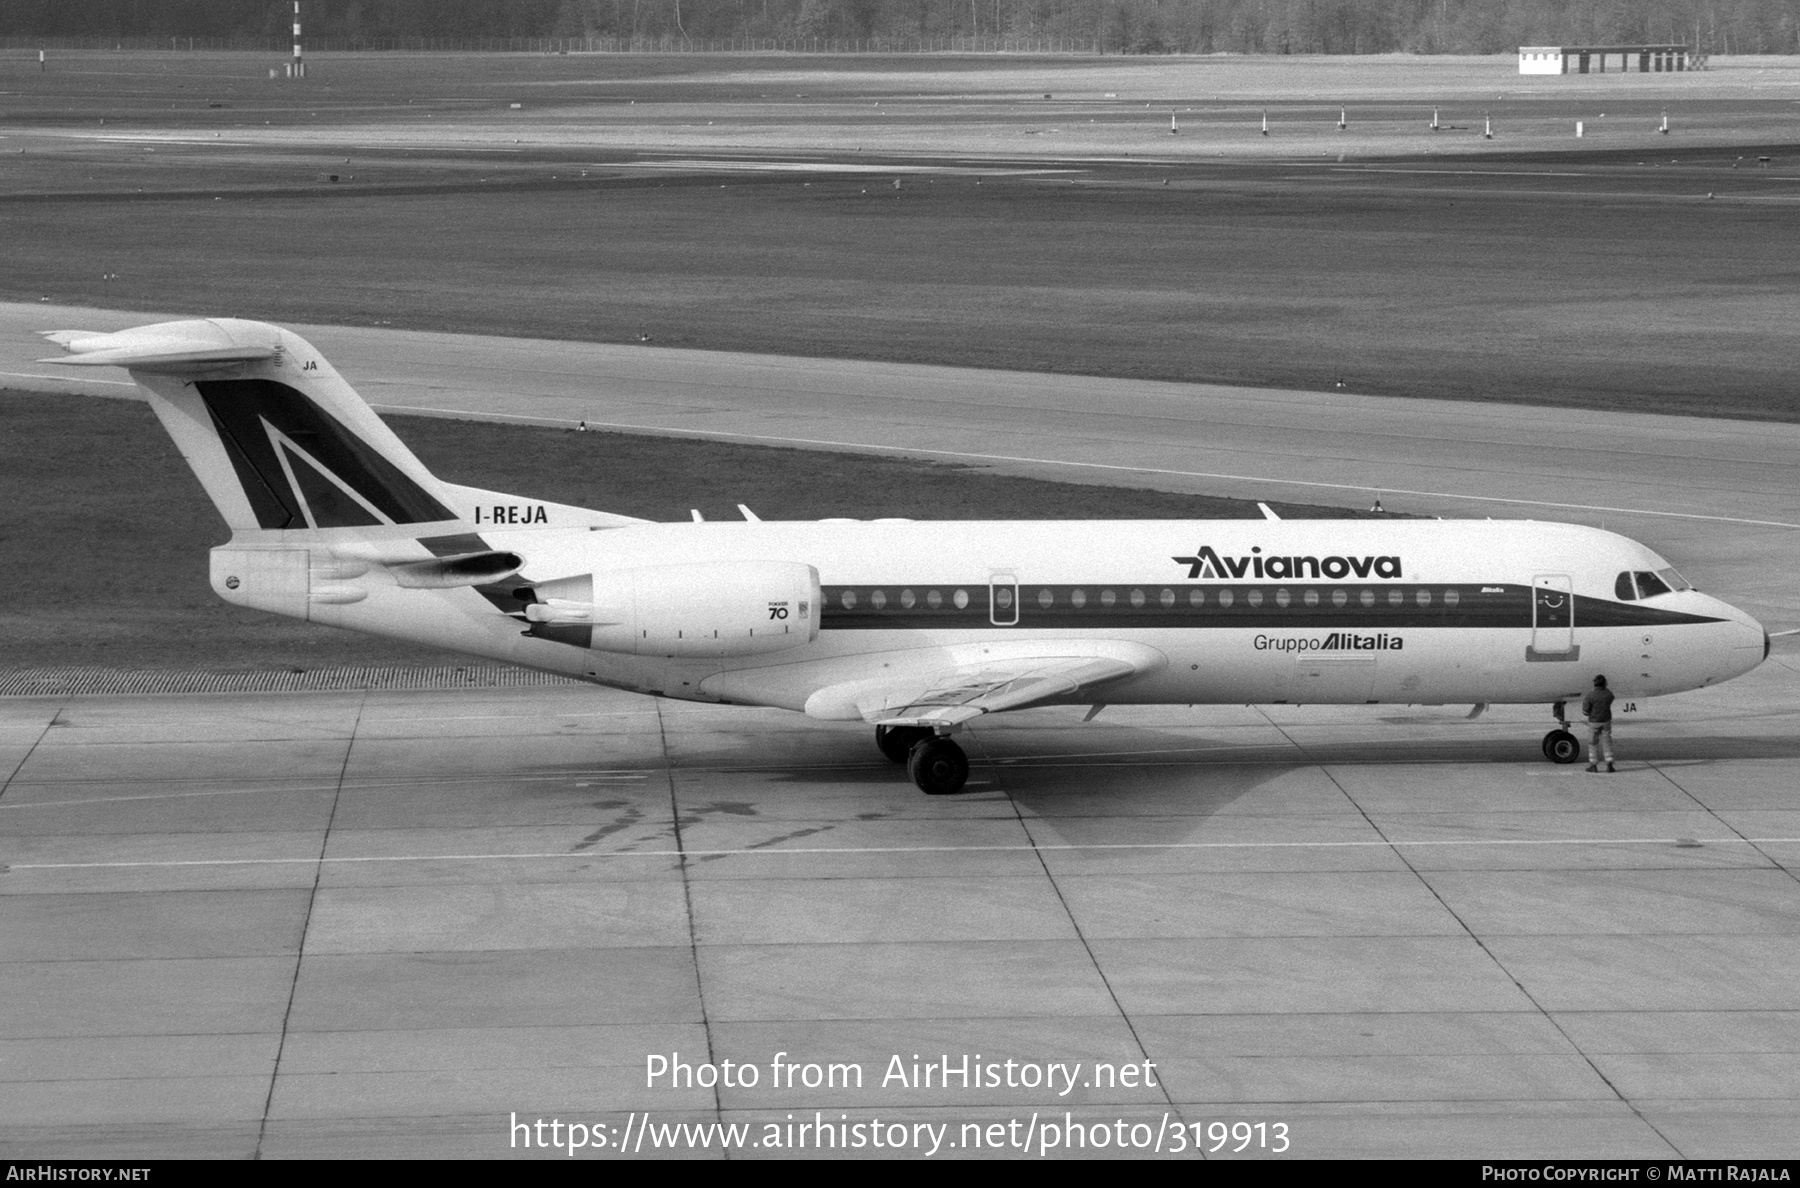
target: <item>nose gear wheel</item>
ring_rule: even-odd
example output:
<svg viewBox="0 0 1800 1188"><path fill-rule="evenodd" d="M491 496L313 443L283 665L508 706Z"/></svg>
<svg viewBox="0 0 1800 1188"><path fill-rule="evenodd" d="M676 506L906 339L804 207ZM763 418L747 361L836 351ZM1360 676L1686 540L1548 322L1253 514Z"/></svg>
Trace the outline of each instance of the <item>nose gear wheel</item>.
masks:
<svg viewBox="0 0 1800 1188"><path fill-rule="evenodd" d="M1576 762L1580 756L1580 744L1575 735L1565 730L1558 729L1550 732L1543 738L1542 749L1545 757L1555 763L1566 764Z"/></svg>

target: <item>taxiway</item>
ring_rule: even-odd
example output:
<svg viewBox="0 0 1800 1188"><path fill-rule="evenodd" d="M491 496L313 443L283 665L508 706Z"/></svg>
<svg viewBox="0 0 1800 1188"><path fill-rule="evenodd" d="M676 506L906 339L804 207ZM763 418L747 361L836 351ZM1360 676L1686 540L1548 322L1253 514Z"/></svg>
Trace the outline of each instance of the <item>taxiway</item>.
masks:
<svg viewBox="0 0 1800 1188"><path fill-rule="evenodd" d="M1598 776L1536 760L1537 713L1515 706L1469 722L1453 709L1212 708L1114 711L1078 729L1075 709L1011 714L973 732L971 795L926 799L876 755L866 732L780 713L654 702L596 689L9 699L0 707L1 930L0 1147L9 1157L508 1155L513 1115L625 1130L636 1119L785 1125L788 1116L988 1124L1037 1114L1104 1123L1285 1122L1297 1156L1791 1157L1800 1118L1800 815L1791 796L1800 736L1800 666L1785 654L1736 684L1663 703L1621 722L1621 772ZM1000 1060L1155 1064L1155 1089L919 1089L878 1082L889 1061L969 1052ZM646 1088L646 1056L678 1052L686 1059L860 1063L862 1090Z"/></svg>
<svg viewBox="0 0 1800 1188"><path fill-rule="evenodd" d="M1800 594L1787 574L1800 559L1800 424L1133 380L332 326L296 326L379 411L710 437L810 448L901 453L1068 481L1327 503L1381 503L1390 511L1451 517L1535 518L1604 525L1663 552L1695 582L1777 627L1800 624ZM0 385L128 396L135 389L123 373L92 376L35 362L50 353L33 331L46 328L120 329L159 320L159 315L13 303L0 305Z"/></svg>
<svg viewBox="0 0 1800 1188"><path fill-rule="evenodd" d="M0 700L0 995L0 1149L10 1156L519 1154L512 1118L578 1120L619 1142L643 1121L785 1124L789 1117L984 1126L1065 1114L1089 1124L1286 1123L1295 1154L1618 1157L1793 1156L1800 1127L1800 808L1800 665L1788 646L1752 675L1724 687L1652 703L1620 718L1621 772L1594 776L1537 759L1543 711L1506 706L1469 721L1458 707L1112 709L1083 727L1072 709L1011 714L973 731L971 795L926 799L877 756L866 731L769 711L660 703L578 686L486 691L34 698ZM1025 473L1238 493L1382 498L1393 510L1603 521L1660 548L1703 584L1779 626L1800 619L1789 576L1800 507L1795 426L546 343L302 327L366 396L391 409L944 456ZM877 1083L890 1058L968 1053L1022 1061L1155 1064L1156 1087L924 1091ZM646 1088L648 1055L770 1063L776 1057L862 1065L863 1090ZM44 349L24 332L52 322L106 329L150 317L22 306L3 309L0 370L23 387Z"/></svg>

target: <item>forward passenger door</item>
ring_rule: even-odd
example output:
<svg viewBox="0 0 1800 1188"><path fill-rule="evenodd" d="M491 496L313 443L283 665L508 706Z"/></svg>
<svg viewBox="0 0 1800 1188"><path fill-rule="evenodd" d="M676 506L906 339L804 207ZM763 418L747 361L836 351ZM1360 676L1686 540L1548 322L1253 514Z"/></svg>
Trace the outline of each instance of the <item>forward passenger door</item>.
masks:
<svg viewBox="0 0 1800 1188"><path fill-rule="evenodd" d="M1574 610L1572 580L1567 574L1539 574L1533 580L1533 634L1528 657L1538 659L1575 659L1579 654L1574 642Z"/></svg>

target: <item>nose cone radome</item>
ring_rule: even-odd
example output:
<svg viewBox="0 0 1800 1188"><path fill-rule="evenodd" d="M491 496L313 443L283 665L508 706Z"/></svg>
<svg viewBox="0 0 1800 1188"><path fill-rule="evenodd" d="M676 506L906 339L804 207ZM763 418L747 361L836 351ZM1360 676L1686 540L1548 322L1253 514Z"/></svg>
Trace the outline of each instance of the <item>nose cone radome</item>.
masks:
<svg viewBox="0 0 1800 1188"><path fill-rule="evenodd" d="M1718 620L1708 646L1714 656L1728 664L1730 676L1742 675L1760 665L1769 654L1769 639L1762 625L1751 615L1717 598L1691 591L1687 596L1694 600L1684 609L1693 613Z"/></svg>
<svg viewBox="0 0 1800 1188"><path fill-rule="evenodd" d="M1718 606L1721 617L1729 619L1731 625L1733 649L1741 671L1748 671L1763 662L1769 656L1771 640L1763 626L1749 614L1719 601Z"/></svg>

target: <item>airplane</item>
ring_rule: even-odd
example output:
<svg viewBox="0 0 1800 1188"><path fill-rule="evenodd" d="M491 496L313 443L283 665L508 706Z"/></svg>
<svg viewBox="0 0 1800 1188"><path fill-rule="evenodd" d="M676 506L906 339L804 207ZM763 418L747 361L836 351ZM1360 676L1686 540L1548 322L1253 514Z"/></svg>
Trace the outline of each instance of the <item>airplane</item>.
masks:
<svg viewBox="0 0 1800 1188"><path fill-rule="evenodd" d="M127 369L233 532L210 556L211 586L222 600L245 607L487 658L651 696L778 708L874 726L877 746L928 795L960 792L970 765L954 735L983 716L1031 706L1161 704L1446 704L1551 703L1558 725L1541 742L1546 759L1573 763L1581 749L1562 711L1602 673L1622 700L1714 686L1766 660L1770 637L1750 615L1692 588L1663 557L1618 533L1561 523L1418 519L1233 520L932 522L903 520L762 522L657 522L448 483L429 472L312 345L281 327L247 320L169 321L114 333L44 332L68 354L45 362Z"/></svg>

